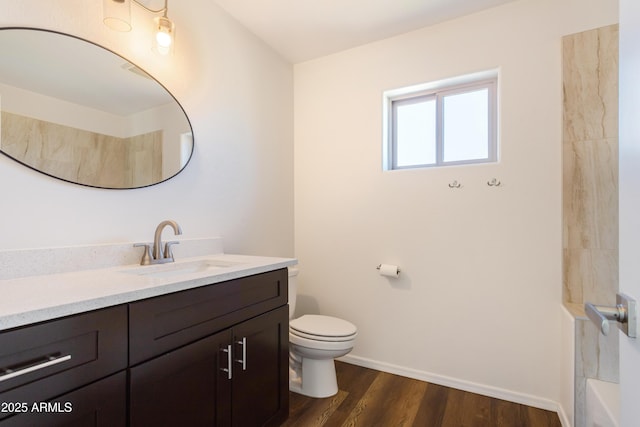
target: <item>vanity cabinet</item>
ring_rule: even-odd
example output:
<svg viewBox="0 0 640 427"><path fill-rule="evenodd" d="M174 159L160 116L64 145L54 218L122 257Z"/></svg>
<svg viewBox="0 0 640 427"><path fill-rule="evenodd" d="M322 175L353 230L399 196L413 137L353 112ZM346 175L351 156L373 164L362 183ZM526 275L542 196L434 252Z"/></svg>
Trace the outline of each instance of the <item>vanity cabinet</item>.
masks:
<svg viewBox="0 0 640 427"><path fill-rule="evenodd" d="M288 337L287 268L222 282L6 331L0 333L0 404L26 404L27 411L0 412L0 427L33 426L128 426L137 427L160 426L235 426L244 427L278 425L288 417ZM34 405L47 404L44 412L33 411Z"/></svg>
<svg viewBox="0 0 640 427"><path fill-rule="evenodd" d="M288 416L288 339L287 269L282 269L132 303L129 307L130 343L130 427L187 425L192 426L233 426L246 427L278 424Z"/></svg>

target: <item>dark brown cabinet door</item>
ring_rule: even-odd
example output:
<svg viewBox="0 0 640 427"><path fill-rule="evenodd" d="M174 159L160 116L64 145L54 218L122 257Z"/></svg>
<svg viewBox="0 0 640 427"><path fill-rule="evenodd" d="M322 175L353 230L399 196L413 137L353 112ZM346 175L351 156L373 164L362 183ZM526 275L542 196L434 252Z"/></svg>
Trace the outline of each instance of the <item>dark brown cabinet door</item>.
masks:
<svg viewBox="0 0 640 427"><path fill-rule="evenodd" d="M223 409L230 406L231 382L227 378L227 373L221 370L227 368L228 358L224 352L231 341L231 330L226 330L141 364L130 369L130 427L188 426L192 427L209 426L223 426L230 425L229 414Z"/></svg>
<svg viewBox="0 0 640 427"><path fill-rule="evenodd" d="M116 374L54 399L46 402L37 402L23 408L22 413L0 421L0 427L126 427L126 371ZM16 405L16 402L4 402L5 405Z"/></svg>
<svg viewBox="0 0 640 427"><path fill-rule="evenodd" d="M232 390L232 425L239 427L248 427L268 425L277 425L288 416L288 305L280 308L249 320L233 327L234 364Z"/></svg>

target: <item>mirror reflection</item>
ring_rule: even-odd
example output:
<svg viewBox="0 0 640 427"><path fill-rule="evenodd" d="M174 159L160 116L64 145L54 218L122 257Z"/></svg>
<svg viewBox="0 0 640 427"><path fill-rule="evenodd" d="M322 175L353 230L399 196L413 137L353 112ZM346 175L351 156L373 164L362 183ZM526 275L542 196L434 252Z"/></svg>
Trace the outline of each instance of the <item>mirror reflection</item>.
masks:
<svg viewBox="0 0 640 427"><path fill-rule="evenodd" d="M165 88L144 71L105 48L72 36L44 30L21 28L5 28L0 30L0 152L29 167L56 178L87 186L118 189L145 187L164 181L176 175L186 166L193 152L193 136L189 121L181 106Z"/></svg>

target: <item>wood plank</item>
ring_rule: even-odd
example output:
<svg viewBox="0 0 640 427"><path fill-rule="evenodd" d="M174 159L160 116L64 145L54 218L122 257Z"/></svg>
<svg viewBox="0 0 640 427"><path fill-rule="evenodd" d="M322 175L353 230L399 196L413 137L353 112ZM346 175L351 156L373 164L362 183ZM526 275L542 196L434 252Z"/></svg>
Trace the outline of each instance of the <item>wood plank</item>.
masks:
<svg viewBox="0 0 640 427"><path fill-rule="evenodd" d="M366 368L344 363L336 362L336 369L339 389L347 391L348 394L343 402L328 421L325 427L340 427L349 417L353 409L360 401L380 372Z"/></svg>
<svg viewBox="0 0 640 427"><path fill-rule="evenodd" d="M349 418L344 422L343 426L383 426L412 427L417 410L426 389L426 383L386 373L380 373L351 413Z"/></svg>
<svg viewBox="0 0 640 427"><path fill-rule="evenodd" d="M306 397L293 393L290 400L290 414L288 420L281 426L300 426L317 427L324 426L349 393L339 390L336 395L328 398L318 399L314 399Z"/></svg>
<svg viewBox="0 0 640 427"><path fill-rule="evenodd" d="M463 403L463 411L462 415L463 423L462 425L470 427L493 427L493 421L491 418L491 398L489 397L474 393L467 392L464 396Z"/></svg>
<svg viewBox="0 0 640 427"><path fill-rule="evenodd" d="M442 425L444 417L448 395L450 389L436 384L428 383L425 393L418 409L414 423L415 426L438 426Z"/></svg>
<svg viewBox="0 0 640 427"><path fill-rule="evenodd" d="M463 412L465 391L454 389L449 389L449 393L448 393L444 416L441 425L443 427L458 427L463 426Z"/></svg>
<svg viewBox="0 0 640 427"><path fill-rule="evenodd" d="M496 427L501 427L524 426L528 425L528 419L525 406L515 403L499 399L493 399L492 404L492 418Z"/></svg>
<svg viewBox="0 0 640 427"><path fill-rule="evenodd" d="M540 426L557 427L561 427L561 422L560 424L559 417L555 413L541 409L530 407L526 407L530 426Z"/></svg>

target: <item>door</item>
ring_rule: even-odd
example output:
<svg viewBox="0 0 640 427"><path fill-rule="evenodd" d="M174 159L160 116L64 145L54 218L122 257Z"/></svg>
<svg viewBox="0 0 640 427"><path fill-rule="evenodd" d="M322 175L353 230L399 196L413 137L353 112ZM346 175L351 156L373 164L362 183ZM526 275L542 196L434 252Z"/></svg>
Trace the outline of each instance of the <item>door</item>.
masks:
<svg viewBox="0 0 640 427"><path fill-rule="evenodd" d="M229 408L230 383L221 370L227 366L227 357L219 349L226 349L231 337L230 330L226 330L141 364L130 369L130 427L162 427L187 426L192 427L217 426L221 427L230 425L227 411L217 411L218 407Z"/></svg>
<svg viewBox="0 0 640 427"><path fill-rule="evenodd" d="M619 59L620 73L619 87L620 111L619 178L620 246L620 291L640 301L640 2L636 0L620 0L620 55ZM640 407L638 403L640 399L640 337L632 339L621 333L620 345L621 427L632 427L640 425Z"/></svg>
<svg viewBox="0 0 640 427"><path fill-rule="evenodd" d="M232 426L247 427L270 425L277 425L288 416L288 306L284 306L233 327L234 357L232 392Z"/></svg>

